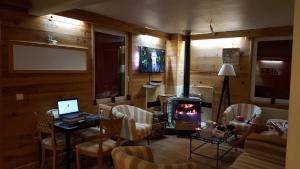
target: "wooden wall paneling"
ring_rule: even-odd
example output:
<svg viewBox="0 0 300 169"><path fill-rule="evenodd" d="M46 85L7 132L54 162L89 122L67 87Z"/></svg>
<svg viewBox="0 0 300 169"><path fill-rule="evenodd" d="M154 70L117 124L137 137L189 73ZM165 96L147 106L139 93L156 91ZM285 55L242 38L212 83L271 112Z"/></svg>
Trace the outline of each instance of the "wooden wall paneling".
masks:
<svg viewBox="0 0 300 169"><path fill-rule="evenodd" d="M185 51L184 42L184 36L178 36L177 53L178 53L176 61L177 65L177 73L176 71L177 77L176 81L177 80L176 84L177 86L176 90L176 94L181 95L183 94L183 90L184 68L184 49Z"/></svg>
<svg viewBox="0 0 300 169"><path fill-rule="evenodd" d="M155 38L150 43L148 39L141 35L137 34L132 34L132 41L131 54L128 56L130 57L129 61L131 61L129 66L129 76L130 74L129 87L130 95L135 105L139 107L144 108L145 106L145 96L146 92L144 87L142 86L147 83L149 78L149 74L147 73L141 73L139 70L139 53L138 46L144 46L153 48L166 49L166 40L161 38L152 37L150 38ZM151 76L151 80L159 80L165 83L164 78L164 73L152 73Z"/></svg>
<svg viewBox="0 0 300 169"><path fill-rule="evenodd" d="M94 113L97 109L93 106L92 89L91 44L91 25L83 22L79 25L74 25L66 23L62 24L57 22L55 27L47 27L48 21L46 17L35 17L27 15L21 12L11 11L6 14L1 13L0 18L4 15L18 16L22 15L19 20L18 17L6 18L1 25L1 39L2 43L1 58L1 72L2 100L1 102L3 106L1 110L1 128L3 131L1 135L1 139L3 147L1 147L1 160L5 161L1 167L7 169L19 167L20 168L36 168L38 163L38 143L35 137L35 122L36 120L33 112L44 112L49 109L56 107L56 100L60 98L70 98L77 97L79 100L80 110ZM83 74L71 73L62 73L34 74L30 73L20 74L9 73L8 64L8 45L10 40L29 41L47 43L47 34L52 34L54 38L58 40L60 44L69 45L73 45L88 48L88 72ZM15 95L19 93L24 94L24 100L17 101Z"/></svg>
<svg viewBox="0 0 300 169"><path fill-rule="evenodd" d="M172 34L174 35L171 35L169 40L167 40L166 47L166 64L165 83L165 93L170 94L176 94L177 78L177 58L179 53L178 48L179 43L178 36L181 36L177 34Z"/></svg>
<svg viewBox="0 0 300 169"><path fill-rule="evenodd" d="M196 45L192 45L191 51L191 85L201 85L210 86L214 87L213 104L213 119L216 119L216 116L222 88L223 77L217 75L220 68L222 64L222 55L216 55L220 49L217 47L212 47L208 49ZM251 42L249 39L241 38L241 42L237 45L241 48L240 62L239 65L234 66L237 76L235 77L230 77L230 87L231 103L249 102L250 83L251 77L251 57L250 52ZM227 107L223 107L221 111L222 112ZM227 103L226 98L225 101L224 105L228 104Z"/></svg>
<svg viewBox="0 0 300 169"><path fill-rule="evenodd" d="M2 103L3 105L2 96L2 75L0 72L0 129L3 129L3 122L2 124L3 118L3 108ZM0 51L2 51L2 23L0 19ZM3 150L3 135L0 135L0 152L4 151ZM0 168L3 168L3 160L2 153L0 153ZM0 65L2 65L2 52L0 52Z"/></svg>

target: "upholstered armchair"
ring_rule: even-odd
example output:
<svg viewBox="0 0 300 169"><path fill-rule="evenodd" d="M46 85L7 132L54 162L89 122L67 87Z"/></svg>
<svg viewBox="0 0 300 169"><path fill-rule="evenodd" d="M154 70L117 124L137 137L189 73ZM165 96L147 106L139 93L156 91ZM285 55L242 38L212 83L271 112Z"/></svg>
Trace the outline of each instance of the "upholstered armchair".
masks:
<svg viewBox="0 0 300 169"><path fill-rule="evenodd" d="M223 117L223 121L225 124L234 125L238 132L241 133L245 132L251 125L255 123L257 124L261 115L262 111L261 108L255 105L243 103L239 103L241 104L234 104L228 107L224 112ZM243 120L239 120L238 121L237 116L242 116Z"/></svg>
<svg viewBox="0 0 300 169"><path fill-rule="evenodd" d="M123 120L121 132L121 137L130 141L138 141L148 137L151 133L152 129L152 113L134 106L126 105L119 105L112 108L112 113L114 117L119 118L123 118ZM149 141L148 139L148 143L149 145Z"/></svg>
<svg viewBox="0 0 300 169"><path fill-rule="evenodd" d="M115 169L180 169L197 169L197 165L195 163L191 162L187 162L171 164L158 164L154 163L152 151L151 151L150 147L142 146L128 146L126 147L119 147L115 148L112 152L112 156Z"/></svg>

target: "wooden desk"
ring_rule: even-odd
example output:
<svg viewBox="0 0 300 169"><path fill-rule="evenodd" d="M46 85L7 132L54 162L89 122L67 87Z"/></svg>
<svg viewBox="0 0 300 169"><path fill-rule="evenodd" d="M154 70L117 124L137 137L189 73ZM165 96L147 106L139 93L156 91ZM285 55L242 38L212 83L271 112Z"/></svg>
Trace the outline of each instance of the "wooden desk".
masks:
<svg viewBox="0 0 300 169"><path fill-rule="evenodd" d="M72 132L87 128L97 126L99 126L101 120L100 116L92 114L87 114L89 115L85 116L85 120L81 122L74 124L71 125L64 122L60 119L56 120L54 123L55 128L58 130L63 131L66 135L66 169L70 169L70 165L71 159L70 161L71 153L70 136Z"/></svg>

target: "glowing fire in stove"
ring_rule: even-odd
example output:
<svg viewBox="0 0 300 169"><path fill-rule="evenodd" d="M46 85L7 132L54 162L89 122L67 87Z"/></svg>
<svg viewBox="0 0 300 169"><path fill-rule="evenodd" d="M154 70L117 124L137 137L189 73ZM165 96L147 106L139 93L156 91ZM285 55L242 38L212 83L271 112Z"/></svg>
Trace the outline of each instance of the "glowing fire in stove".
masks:
<svg viewBox="0 0 300 169"><path fill-rule="evenodd" d="M180 115L187 115L191 116L199 114L198 113L196 109L196 106L193 104L180 104L178 105L177 106L176 113Z"/></svg>

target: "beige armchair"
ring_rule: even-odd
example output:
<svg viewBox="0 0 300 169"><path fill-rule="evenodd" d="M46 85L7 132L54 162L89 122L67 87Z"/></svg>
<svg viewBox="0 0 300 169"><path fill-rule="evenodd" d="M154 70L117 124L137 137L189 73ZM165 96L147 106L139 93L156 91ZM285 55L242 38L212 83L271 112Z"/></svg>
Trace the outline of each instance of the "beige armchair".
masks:
<svg viewBox="0 0 300 169"><path fill-rule="evenodd" d="M239 103L241 104L234 104L230 106L224 111L223 118L223 122L226 124L234 125L238 132L240 133L244 132L254 123L258 123L262 112L261 108L255 105L243 103ZM244 117L244 121L239 121L235 119L236 117L237 116L242 116Z"/></svg>
<svg viewBox="0 0 300 169"><path fill-rule="evenodd" d="M196 169L198 168L196 164L192 162L179 163L171 164L158 164L154 163L152 151L151 151L150 147L142 146L128 146L126 147L119 147L115 148L112 152L112 156L115 169L180 169Z"/></svg>
<svg viewBox="0 0 300 169"><path fill-rule="evenodd" d="M121 138L123 138L132 141L138 141L148 137L151 133L152 129L152 113L134 106L126 105L119 105L112 108L112 113L114 117L119 118L123 118L123 120L121 132ZM148 139L148 143L149 145L149 141Z"/></svg>

